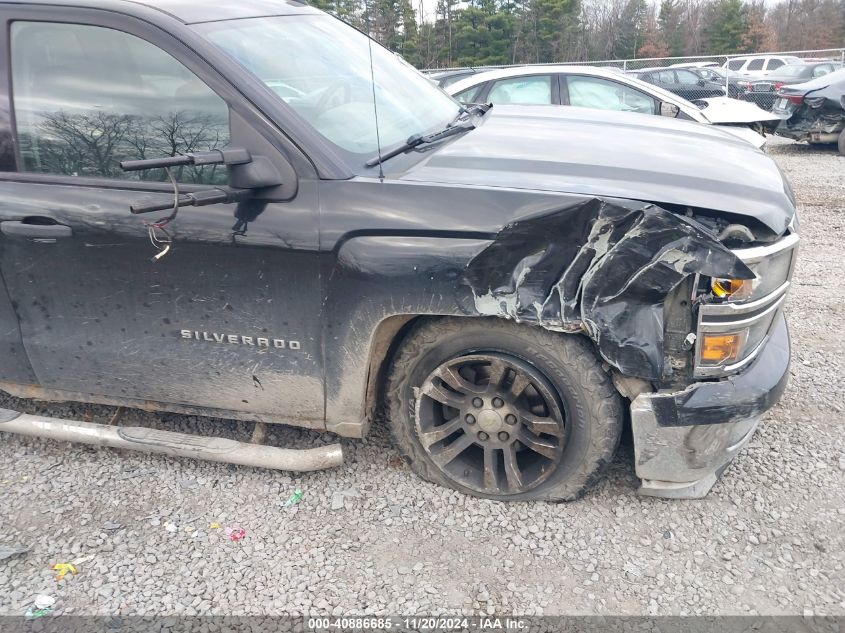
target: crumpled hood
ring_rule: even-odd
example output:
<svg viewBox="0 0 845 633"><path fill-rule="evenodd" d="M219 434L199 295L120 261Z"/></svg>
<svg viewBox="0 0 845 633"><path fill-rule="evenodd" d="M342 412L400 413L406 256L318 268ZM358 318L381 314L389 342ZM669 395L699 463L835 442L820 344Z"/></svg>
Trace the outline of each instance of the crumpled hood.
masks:
<svg viewBox="0 0 845 633"><path fill-rule="evenodd" d="M714 124L745 124L759 122L779 121L780 117L768 111L764 110L754 103L726 97L696 99L707 105L701 110L710 122Z"/></svg>
<svg viewBox="0 0 845 633"><path fill-rule="evenodd" d="M483 117L479 127L440 147L399 178L403 180L563 192L698 207L754 217L780 235L786 229L794 214L794 206L781 172L770 158L744 141L708 125L634 113L609 112L571 107L496 105Z"/></svg>

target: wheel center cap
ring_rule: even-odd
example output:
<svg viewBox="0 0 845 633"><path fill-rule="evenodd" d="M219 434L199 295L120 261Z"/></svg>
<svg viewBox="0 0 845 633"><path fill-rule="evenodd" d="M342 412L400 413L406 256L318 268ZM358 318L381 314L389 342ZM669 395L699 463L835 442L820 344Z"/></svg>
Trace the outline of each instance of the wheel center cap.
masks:
<svg viewBox="0 0 845 633"><path fill-rule="evenodd" d="M479 428L492 435L499 432L503 425L503 421L499 413L491 409L485 409L478 414L478 422Z"/></svg>

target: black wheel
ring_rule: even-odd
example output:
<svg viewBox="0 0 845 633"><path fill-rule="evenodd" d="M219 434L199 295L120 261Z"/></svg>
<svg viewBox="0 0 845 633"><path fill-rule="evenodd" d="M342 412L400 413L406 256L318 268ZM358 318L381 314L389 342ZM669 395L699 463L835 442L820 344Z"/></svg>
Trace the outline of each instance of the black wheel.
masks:
<svg viewBox="0 0 845 633"><path fill-rule="evenodd" d="M579 497L611 459L620 439L622 420L621 400L586 339L493 319L448 319L425 321L411 330L394 358L388 375L387 392L390 427L401 451L417 474L431 481L480 497L508 500L544 499L567 500Z"/></svg>
<svg viewBox="0 0 845 633"><path fill-rule="evenodd" d="M840 133L838 140L838 150L841 155L845 156L845 128Z"/></svg>

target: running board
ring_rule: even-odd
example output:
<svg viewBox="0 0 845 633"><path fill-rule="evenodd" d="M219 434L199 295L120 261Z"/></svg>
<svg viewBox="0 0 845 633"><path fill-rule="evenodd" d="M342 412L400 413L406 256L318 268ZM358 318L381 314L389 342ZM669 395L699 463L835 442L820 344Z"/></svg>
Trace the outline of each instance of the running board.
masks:
<svg viewBox="0 0 845 633"><path fill-rule="evenodd" d="M0 431L61 441L84 443L113 448L125 449L277 470L292 471L315 471L339 466L344 462L341 445L337 444L311 449L287 449L241 442L225 438L185 434L142 427L119 427L74 420L67 420L27 414L0 408Z"/></svg>

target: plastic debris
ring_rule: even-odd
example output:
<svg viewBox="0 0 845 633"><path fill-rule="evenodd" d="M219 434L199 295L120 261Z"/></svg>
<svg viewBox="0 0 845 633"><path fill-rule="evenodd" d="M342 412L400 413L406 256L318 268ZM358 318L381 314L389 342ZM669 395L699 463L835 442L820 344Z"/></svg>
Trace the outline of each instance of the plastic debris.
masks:
<svg viewBox="0 0 845 633"><path fill-rule="evenodd" d="M331 510L339 510L345 508L345 500L347 497L352 498L356 498L360 496L359 492L353 488L337 491L332 494L331 503Z"/></svg>
<svg viewBox="0 0 845 633"><path fill-rule="evenodd" d="M0 545L0 560L2 560L16 556L24 554L30 550L30 546L17 546L13 545L9 546L4 545Z"/></svg>
<svg viewBox="0 0 845 633"><path fill-rule="evenodd" d="M245 538L246 532L243 528L237 527L226 527L225 530L226 535L229 537L232 542L237 542Z"/></svg>
<svg viewBox="0 0 845 633"><path fill-rule="evenodd" d="M29 607L25 613L25 618L30 619L35 619L49 615L53 612L53 608L55 604L55 598L42 594L36 596L33 604Z"/></svg>
<svg viewBox="0 0 845 633"><path fill-rule="evenodd" d="M174 533L178 531L178 527L174 523L170 522L168 522L164 524L164 529L170 533Z"/></svg>
<svg viewBox="0 0 845 633"><path fill-rule="evenodd" d="M300 489L296 489L294 493L288 500L284 502L283 506L286 507L292 506L300 502L303 497L303 493Z"/></svg>
<svg viewBox="0 0 845 633"><path fill-rule="evenodd" d="M216 522L212 522L209 527L211 528L209 529L220 529L221 527L221 525L220 524Z"/></svg>
<svg viewBox="0 0 845 633"><path fill-rule="evenodd" d="M57 572L56 579L58 581L62 581L69 572L72 575L76 574L77 570L76 566L72 563L55 563L51 568L52 570Z"/></svg>

